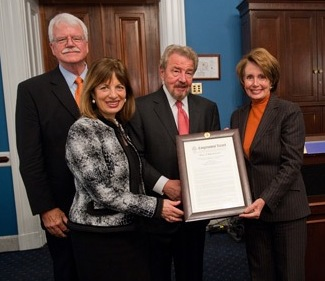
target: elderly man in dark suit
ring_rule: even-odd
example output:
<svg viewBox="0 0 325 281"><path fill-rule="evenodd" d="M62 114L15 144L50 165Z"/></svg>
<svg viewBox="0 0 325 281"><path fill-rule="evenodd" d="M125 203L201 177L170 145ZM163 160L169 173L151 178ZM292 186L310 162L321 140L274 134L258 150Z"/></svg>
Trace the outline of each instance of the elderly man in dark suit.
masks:
<svg viewBox="0 0 325 281"><path fill-rule="evenodd" d="M157 92L136 99L136 113L130 124L130 129L129 133L139 151L143 161L144 180L148 194L158 197L169 198L173 200L181 200L181 190L176 147L176 136L180 133L194 133L219 130L220 126L218 109L215 103L204 98L190 93L193 76L197 68L198 62L197 54L190 48L186 46L170 45L166 49L161 59L160 68L160 73L163 85ZM197 281L202 280L203 270L203 258L206 221L186 223L184 222L172 224L161 220L152 220L145 223L144 227L149 233L151 277L153 281L166 281L171 280L171 266L173 261L177 281ZM178 117L185 112L187 131L183 132L182 124L178 124ZM178 113L177 101L181 102L183 113Z"/></svg>
<svg viewBox="0 0 325 281"><path fill-rule="evenodd" d="M66 223L68 214L75 192L74 179L65 162L65 144L69 128L79 117L79 109L74 97L77 86L75 82L76 77L84 78L87 70L85 59L88 53L88 33L85 24L79 19L72 15L63 13L58 15L51 20L48 29L50 45L53 54L60 64L52 71L32 78L20 83L18 89L16 111L16 123L17 145L20 161L20 170L26 189L31 208L33 214L39 214L46 234L49 249L53 260L55 280L62 281L78 280L76 274L70 239Z"/></svg>

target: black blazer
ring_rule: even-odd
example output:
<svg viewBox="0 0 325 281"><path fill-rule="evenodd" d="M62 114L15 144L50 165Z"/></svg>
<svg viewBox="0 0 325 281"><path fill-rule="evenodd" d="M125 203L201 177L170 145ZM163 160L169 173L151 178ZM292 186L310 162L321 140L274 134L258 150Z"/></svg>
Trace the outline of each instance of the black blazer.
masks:
<svg viewBox="0 0 325 281"><path fill-rule="evenodd" d="M17 146L20 162L20 170L26 189L31 208L33 214L38 214L56 207L60 208L67 214L70 208L73 198L75 190L73 177L67 166L65 159L65 145L69 127L79 118L79 111L77 105L65 80L58 67L50 72L29 79L20 83L18 87L16 110L16 124Z"/></svg>
<svg viewBox="0 0 325 281"><path fill-rule="evenodd" d="M165 93L161 87L158 91L153 93L136 99L136 112L133 118L129 123L129 133L142 159L144 168L143 167L144 180L146 188L148 194L157 197L162 197L152 190L157 181L162 175L170 179L179 179L179 173L176 146L176 136L178 133L174 118ZM195 133L220 130L220 125L218 109L215 103L199 96L189 94L188 99L190 126L190 133ZM162 224L169 225L173 225L160 220Z"/></svg>
<svg viewBox="0 0 325 281"><path fill-rule="evenodd" d="M305 187L301 172L301 167L303 163L303 150L305 139L304 122L302 113L298 105L288 101L277 98L272 93L250 149L250 158L246 160L246 164L252 196L254 200L261 197L265 200L266 204L261 214L261 219L267 221L283 221L292 220L305 217L310 213ZM248 116L250 109L250 104L242 107L233 113L231 119L231 128L239 128L240 134L243 141Z"/></svg>

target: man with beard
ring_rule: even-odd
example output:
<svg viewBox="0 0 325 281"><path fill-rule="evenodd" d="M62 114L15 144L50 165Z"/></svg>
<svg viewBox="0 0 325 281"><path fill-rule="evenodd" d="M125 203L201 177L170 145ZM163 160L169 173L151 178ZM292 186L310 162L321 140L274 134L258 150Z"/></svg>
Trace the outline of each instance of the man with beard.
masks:
<svg viewBox="0 0 325 281"><path fill-rule="evenodd" d="M218 109L216 104L204 98L190 93L193 77L198 65L198 58L196 53L190 48L186 46L170 45L165 50L160 62L160 74L163 85L158 91L136 99L136 114L129 124L129 133L142 158L143 164L143 175L148 195L165 198L177 201L181 199L181 185L179 174L176 146L176 135L219 130L220 126ZM205 237L205 228L208 221L170 223L174 220L171 218L169 223L159 219L144 222L143 228L149 233L150 263L151 277L153 281L171 281L171 267L173 262L177 281L201 281L203 274L203 257ZM178 121L178 117L183 116L185 123L185 130ZM178 109L179 103L183 109Z"/></svg>
<svg viewBox="0 0 325 281"><path fill-rule="evenodd" d="M16 111L16 123L17 147L20 160L20 170L26 189L32 213L40 215L42 226L45 230L48 245L53 261L55 280L59 281L78 280L76 273L69 232L66 224L69 210L75 193L74 179L65 162L65 144L69 128L79 117L78 100L76 78L82 81L86 75L87 67L85 60L88 53L88 33L87 28L81 20L71 14L63 13L55 16L49 23L48 32L51 49L59 64L54 70L22 82L18 85Z"/></svg>

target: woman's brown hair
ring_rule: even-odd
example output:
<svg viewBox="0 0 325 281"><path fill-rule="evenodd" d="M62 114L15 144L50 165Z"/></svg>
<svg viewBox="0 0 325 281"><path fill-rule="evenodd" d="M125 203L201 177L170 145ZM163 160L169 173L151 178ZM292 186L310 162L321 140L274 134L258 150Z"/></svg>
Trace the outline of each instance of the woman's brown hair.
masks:
<svg viewBox="0 0 325 281"><path fill-rule="evenodd" d="M80 111L82 115L93 119L97 118L101 115L95 103L93 103L94 92L96 87L101 84L111 80L113 73L121 84L125 87L126 91L126 101L121 111L116 114L117 119L124 123L130 120L133 115L135 111L135 100L133 92L126 67L121 60L113 58L104 57L95 61L90 67L88 71L84 82L80 105Z"/></svg>
<svg viewBox="0 0 325 281"><path fill-rule="evenodd" d="M252 50L240 60L236 67L236 71L239 79L242 85L244 85L245 68L248 62L251 62L255 64L260 67L266 77L270 80L272 88L271 87L271 92L276 91L277 87L280 77L280 67L279 63L276 58L269 53L266 49L262 48L257 48Z"/></svg>

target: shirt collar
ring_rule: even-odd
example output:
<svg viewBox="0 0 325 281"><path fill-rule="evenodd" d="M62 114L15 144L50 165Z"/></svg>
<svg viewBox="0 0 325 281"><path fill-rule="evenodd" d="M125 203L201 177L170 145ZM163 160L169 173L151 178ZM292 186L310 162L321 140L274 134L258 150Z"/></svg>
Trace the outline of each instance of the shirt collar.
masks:
<svg viewBox="0 0 325 281"><path fill-rule="evenodd" d="M68 71L62 66L59 63L59 68L67 83L70 89L71 88L72 88L75 82L75 80L77 76L74 74ZM81 74L80 77L84 80L88 69L87 68L87 64L84 70Z"/></svg>
<svg viewBox="0 0 325 281"><path fill-rule="evenodd" d="M168 101L171 108L174 106L175 106L176 101L177 101L169 92L166 86L164 85L163 84L163 89L167 98ZM184 108L188 109L188 96L187 96L182 100L183 106Z"/></svg>

